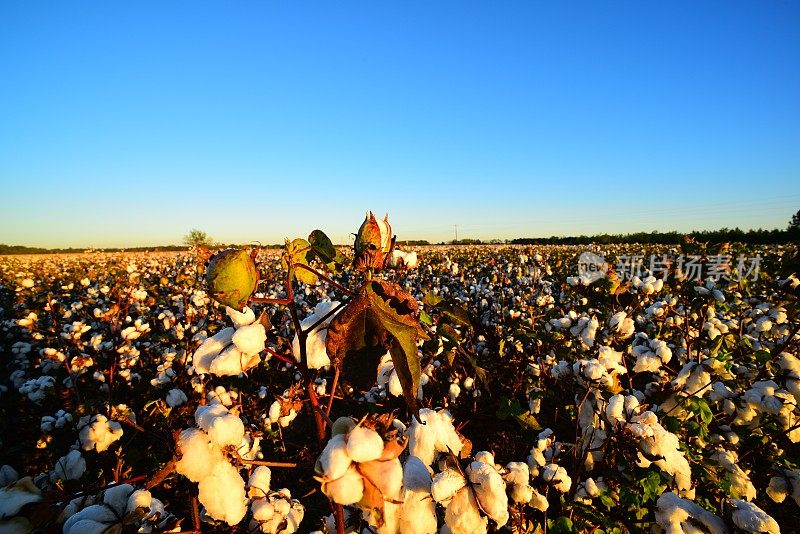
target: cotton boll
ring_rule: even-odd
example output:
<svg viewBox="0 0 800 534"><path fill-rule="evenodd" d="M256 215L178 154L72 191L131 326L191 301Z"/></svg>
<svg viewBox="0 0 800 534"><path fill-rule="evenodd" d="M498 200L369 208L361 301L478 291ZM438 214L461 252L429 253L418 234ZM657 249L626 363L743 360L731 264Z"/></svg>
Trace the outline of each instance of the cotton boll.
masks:
<svg viewBox="0 0 800 534"><path fill-rule="evenodd" d="M364 492L364 484L363 479L354 466L351 465L342 477L328 482L323 481L322 486L323 493L337 503L344 505L350 505L358 502L362 499Z"/></svg>
<svg viewBox="0 0 800 534"><path fill-rule="evenodd" d="M222 461L215 464L209 475L200 480L198 487L198 498L205 508L208 515L214 519L224 521L231 526L238 524L243 518L247 511L247 499L245 493L245 484L235 467L226 461Z"/></svg>
<svg viewBox="0 0 800 534"><path fill-rule="evenodd" d="M263 466L258 466L251 474L247 483L249 489L248 494L249 498L265 497L270 492L271 474L269 467Z"/></svg>
<svg viewBox="0 0 800 534"><path fill-rule="evenodd" d="M212 445L207 434L195 428L191 428L183 431L180 435L177 443L178 449L181 454L181 458L176 464L176 471L194 482L198 482L211 474L217 463L226 462L220 450Z"/></svg>
<svg viewBox="0 0 800 534"><path fill-rule="evenodd" d="M205 432L208 432L212 423L216 418L224 416L229 413L227 408L222 403L214 403L212 404L198 407L195 412L195 419L197 426Z"/></svg>
<svg viewBox="0 0 800 534"><path fill-rule="evenodd" d="M774 502L781 503L784 501L789 491L789 485L785 477L781 476L775 476L770 479L770 481L766 491L768 495Z"/></svg>
<svg viewBox="0 0 800 534"><path fill-rule="evenodd" d="M567 493L571 487L572 483L571 479L567 473L566 469L556 464L551 463L544 466L541 475L542 479L549 484L553 484L556 490L562 493Z"/></svg>
<svg viewBox="0 0 800 534"><path fill-rule="evenodd" d="M238 416L231 414L227 414L213 419L209 428L208 433L212 443L220 447L224 447L228 445L237 446L241 443L244 436L244 426L241 420Z"/></svg>
<svg viewBox="0 0 800 534"><path fill-rule="evenodd" d="M19 477L17 471L9 465L3 465L0 468L0 487L4 487L17 481Z"/></svg>
<svg viewBox="0 0 800 534"><path fill-rule="evenodd" d="M323 450L319 459L319 472L329 479L332 480L342 477L349 468L352 462L350 457L347 452L347 443L345 434L335 434L329 441Z"/></svg>
<svg viewBox="0 0 800 534"><path fill-rule="evenodd" d="M23 506L31 503L40 502L42 499L41 490L35 485L30 477L25 477L9 485L0 489L0 518L11 517L17 514Z"/></svg>
<svg viewBox="0 0 800 534"><path fill-rule="evenodd" d="M86 462L79 450L73 450L66 455L60 458L56 464L53 471L50 475L51 481L60 480L79 480L86 470Z"/></svg>
<svg viewBox="0 0 800 534"><path fill-rule="evenodd" d="M401 491L403 483L403 469L399 459L395 458L387 461L375 461L359 464L359 467L363 475L374 484L383 495L385 500L392 501L397 501L401 500Z"/></svg>
<svg viewBox="0 0 800 534"><path fill-rule="evenodd" d="M754 504L746 501L736 499L732 499L731 502L737 508L732 514L732 518L735 525L746 532L757 533L780 534L780 530L779 526L775 520L765 512Z"/></svg>
<svg viewBox="0 0 800 534"><path fill-rule="evenodd" d="M375 430L357 426L351 431L347 437L347 454L354 462L368 462L376 459L380 457L384 448L384 444L383 440Z"/></svg>
<svg viewBox="0 0 800 534"><path fill-rule="evenodd" d="M213 361L225 347L231 344L235 329L228 326L213 336L205 340L195 352L192 361L195 371L199 374L208 374L210 371L210 367Z"/></svg>
<svg viewBox="0 0 800 534"><path fill-rule="evenodd" d="M458 491L465 487L467 482L463 475L457 471L452 469L447 469L435 475L432 480L431 493L434 500L446 506L449 502Z"/></svg>
<svg viewBox="0 0 800 534"><path fill-rule="evenodd" d="M712 534L727 534L728 530L725 524L720 518L693 502L679 497L671 492L665 492L659 497L655 514L656 522L665 529L668 534L691 534L702 531L696 529L692 521L702 524Z"/></svg>
<svg viewBox="0 0 800 534"><path fill-rule="evenodd" d="M172 407L176 407L185 404L188 400L188 398L184 392L180 389L171 389L167 394L166 399L168 406Z"/></svg>
<svg viewBox="0 0 800 534"><path fill-rule="evenodd" d="M141 508L146 509L148 514L150 512L151 506L153 500L150 492L146 490L134 490L127 499L126 513L131 513Z"/></svg>
<svg viewBox="0 0 800 534"><path fill-rule="evenodd" d="M101 414L90 417L86 416L82 417L79 423L79 440L84 450L96 449L98 453L105 451L115 442L121 438L123 434L123 430L120 424L114 421L109 421L107 417Z"/></svg>
<svg viewBox="0 0 800 534"><path fill-rule="evenodd" d="M451 534L485 534L488 529L488 518L481 516L476 498L471 489L467 488L462 488L452 499L447 507L445 515L445 523L450 530Z"/></svg>
<svg viewBox="0 0 800 534"><path fill-rule="evenodd" d="M264 350L266 339L266 334L264 326L258 322L247 326L243 326L237 329L232 338L234 345L244 354L257 354Z"/></svg>
<svg viewBox="0 0 800 534"><path fill-rule="evenodd" d="M400 507L398 522L399 532L406 534L436 534L438 526L435 503L431 497L429 492L423 491L416 491L405 488L403 503Z"/></svg>
<svg viewBox="0 0 800 534"><path fill-rule="evenodd" d="M308 332L306 342L306 346L307 366L311 369L319 369L330 365L330 359L327 353L326 345L327 333L327 328L336 314L332 314L312 331ZM336 301L318 303L313 313L301 321L301 328L307 329L333 310L340 308L340 303ZM301 362L301 354L299 342L299 338L296 334L292 343L292 348L293 354L297 362Z"/></svg>
<svg viewBox="0 0 800 534"><path fill-rule="evenodd" d="M479 503L483 511L501 527L507 523L509 517L508 510L508 499L506 493L506 485L501 476L493 466L475 460L467 467L467 473Z"/></svg>
<svg viewBox="0 0 800 534"><path fill-rule="evenodd" d="M242 312L226 306L224 310L233 323L235 328L239 329L244 326L250 325L255 322L255 312L249 307L245 306Z"/></svg>
<svg viewBox="0 0 800 534"><path fill-rule="evenodd" d="M209 372L217 376L237 376L258 364L260 362L260 358L258 354L249 354L243 353L234 345L230 345L217 356L210 364Z"/></svg>

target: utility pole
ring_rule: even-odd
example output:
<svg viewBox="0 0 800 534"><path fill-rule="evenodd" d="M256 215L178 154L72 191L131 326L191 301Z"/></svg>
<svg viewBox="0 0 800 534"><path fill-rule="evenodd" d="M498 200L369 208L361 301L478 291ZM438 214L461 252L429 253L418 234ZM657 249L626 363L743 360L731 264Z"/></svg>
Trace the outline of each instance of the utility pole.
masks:
<svg viewBox="0 0 800 534"><path fill-rule="evenodd" d="M457 234L458 225L456 224L454 225L455 233L455 241L457 244L458 240L458 232Z"/></svg>

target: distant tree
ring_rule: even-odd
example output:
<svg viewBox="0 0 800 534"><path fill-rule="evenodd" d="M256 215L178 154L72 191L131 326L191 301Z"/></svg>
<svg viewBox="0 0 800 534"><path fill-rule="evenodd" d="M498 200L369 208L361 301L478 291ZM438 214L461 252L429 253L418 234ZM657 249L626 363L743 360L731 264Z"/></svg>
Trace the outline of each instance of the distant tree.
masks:
<svg viewBox="0 0 800 534"><path fill-rule="evenodd" d="M790 221L788 229L791 232L796 232L800 231L800 209L798 212L793 215Z"/></svg>
<svg viewBox="0 0 800 534"><path fill-rule="evenodd" d="M183 237L183 241L187 246L192 247L203 246L210 247L214 245L213 239L205 232L198 229L192 229L188 234Z"/></svg>

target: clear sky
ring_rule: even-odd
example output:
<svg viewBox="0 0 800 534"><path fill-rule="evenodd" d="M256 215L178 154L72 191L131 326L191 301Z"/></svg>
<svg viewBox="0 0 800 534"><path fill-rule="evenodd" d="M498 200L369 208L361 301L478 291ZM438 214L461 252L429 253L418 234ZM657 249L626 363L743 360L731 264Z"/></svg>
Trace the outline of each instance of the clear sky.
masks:
<svg viewBox="0 0 800 534"><path fill-rule="evenodd" d="M406 1L386 2L2 1L0 13L0 243L46 246L132 246L176 243L194 226L225 242L275 242L321 228L339 243L360 225L365 209L388 213L398 239L452 240L456 223L459 236L483 239L633 231L784 227L800 206L800 2L766 0L705 2Z"/></svg>

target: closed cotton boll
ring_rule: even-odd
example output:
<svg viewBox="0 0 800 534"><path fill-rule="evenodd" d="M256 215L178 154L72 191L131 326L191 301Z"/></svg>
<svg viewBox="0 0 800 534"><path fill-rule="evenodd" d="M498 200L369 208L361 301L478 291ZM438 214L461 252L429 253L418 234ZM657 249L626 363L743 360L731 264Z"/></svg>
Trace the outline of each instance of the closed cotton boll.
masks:
<svg viewBox="0 0 800 534"><path fill-rule="evenodd" d="M245 495L244 482L235 467L226 461L222 461L215 464L213 469L209 475L200 480L198 487L198 498L205 508L208 515L217 520L224 521L231 526L238 524L244 517L247 511L247 499Z"/></svg>
<svg viewBox="0 0 800 534"><path fill-rule="evenodd" d="M266 333L263 325L259 323L255 323L247 326L243 326L237 329L232 338L234 344L243 354L257 354L264 350L266 339Z"/></svg>
<svg viewBox="0 0 800 534"><path fill-rule="evenodd" d="M176 471L194 482L198 482L210 474L216 464L224 461L221 451L217 448L212 446L208 437L203 431L193 428L181 432L177 445L182 458L176 463Z"/></svg>
<svg viewBox="0 0 800 534"><path fill-rule="evenodd" d="M330 439L323 450L319 460L319 468L324 476L330 479L337 479L344 475L351 465L351 459L347 452L346 436L343 434L337 434Z"/></svg>
<svg viewBox="0 0 800 534"><path fill-rule="evenodd" d="M241 420L238 416L231 414L215 418L211 423L208 433L212 443L220 447L230 446L237 446L241 443L244 436L244 426Z"/></svg>
<svg viewBox="0 0 800 534"><path fill-rule="evenodd" d="M357 426L351 431L347 437L347 454L354 462L368 462L379 458L383 452L384 444L383 440L375 430Z"/></svg>
<svg viewBox="0 0 800 534"><path fill-rule="evenodd" d="M322 492L336 503L344 505L350 505L358 502L362 499L364 491L364 480L352 464L342 477L331 481L322 483Z"/></svg>

